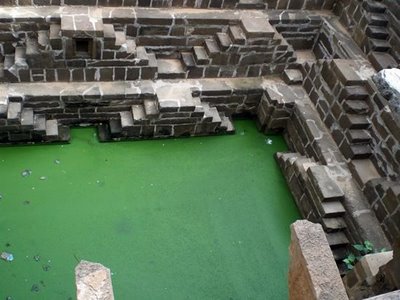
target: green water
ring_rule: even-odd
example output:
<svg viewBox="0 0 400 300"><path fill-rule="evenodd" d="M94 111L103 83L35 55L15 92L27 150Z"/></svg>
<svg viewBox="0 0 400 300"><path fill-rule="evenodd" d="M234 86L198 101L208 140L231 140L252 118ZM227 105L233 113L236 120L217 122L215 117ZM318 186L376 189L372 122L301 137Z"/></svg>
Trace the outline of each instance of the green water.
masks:
<svg viewBox="0 0 400 300"><path fill-rule="evenodd" d="M287 268L288 264L289 226L299 215L279 169L273 158L273 153L287 149L281 136L271 136L272 144L266 143L266 137L258 133L252 121L236 121L237 135L226 136L101 144L97 142L94 129L73 129L71 145L55 145L0 148L0 250L14 253L14 262L0 261L0 300L10 296L14 299L75 299L74 270L78 259L100 262L111 269L115 299L287 299ZM32 171L30 177L20 175L26 168Z"/></svg>

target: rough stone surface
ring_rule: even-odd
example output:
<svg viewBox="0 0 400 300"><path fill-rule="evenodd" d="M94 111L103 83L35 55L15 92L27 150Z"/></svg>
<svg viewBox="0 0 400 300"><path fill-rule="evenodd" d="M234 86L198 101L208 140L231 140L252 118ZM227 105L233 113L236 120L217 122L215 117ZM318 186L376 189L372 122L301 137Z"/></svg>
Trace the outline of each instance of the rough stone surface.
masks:
<svg viewBox="0 0 400 300"><path fill-rule="evenodd" d="M109 269L98 263L95 263L82 260L75 269L75 273L77 293L77 300L114 300L114 297L111 279L111 274Z"/></svg>
<svg viewBox="0 0 400 300"><path fill-rule="evenodd" d="M304 220L302 221L297 221L291 225L290 265L289 268L289 299L348 299L345 289L341 280L340 275L329 247L329 245L321 225L312 223Z"/></svg>
<svg viewBox="0 0 400 300"><path fill-rule="evenodd" d="M377 86L379 91L389 102L391 110L396 113L398 119L400 120L400 69L393 68L395 69L385 69L376 74L373 78L374 81Z"/></svg>

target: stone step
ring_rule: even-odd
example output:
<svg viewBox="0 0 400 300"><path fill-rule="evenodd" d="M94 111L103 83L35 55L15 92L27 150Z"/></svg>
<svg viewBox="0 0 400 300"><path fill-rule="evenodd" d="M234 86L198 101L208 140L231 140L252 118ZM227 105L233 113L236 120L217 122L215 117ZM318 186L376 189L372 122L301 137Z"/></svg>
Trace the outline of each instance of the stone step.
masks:
<svg viewBox="0 0 400 300"><path fill-rule="evenodd" d="M126 35L124 31L115 31L115 46L121 46L126 43Z"/></svg>
<svg viewBox="0 0 400 300"><path fill-rule="evenodd" d="M193 54L190 52L181 52L181 57L183 65L184 66L186 70L192 68L196 66L196 63Z"/></svg>
<svg viewBox="0 0 400 300"><path fill-rule="evenodd" d="M301 84L303 81L303 76L300 70L296 69L285 69L282 75L283 79L288 85L297 84Z"/></svg>
<svg viewBox="0 0 400 300"><path fill-rule="evenodd" d="M217 40L217 42L220 48L224 51L225 51L230 48L232 44L232 40L231 39L227 33L218 33L216 34Z"/></svg>
<svg viewBox="0 0 400 300"><path fill-rule="evenodd" d="M15 59L14 55L5 55L4 60L4 69L7 70L11 68L14 64L15 63Z"/></svg>
<svg viewBox="0 0 400 300"><path fill-rule="evenodd" d="M351 153L351 159L364 159L369 158L372 154L372 149L370 145L368 144L353 144L355 145L350 145Z"/></svg>
<svg viewBox="0 0 400 300"><path fill-rule="evenodd" d="M366 18L369 25L386 27L388 23L388 20L385 14L379 13L368 13L367 15L366 13Z"/></svg>
<svg viewBox="0 0 400 300"><path fill-rule="evenodd" d="M326 167L324 166L313 166L308 168L307 173L309 178L310 186L313 187L313 191L315 191L318 201L322 202L337 201L342 201L344 197L344 194L341 188L337 184L335 179L330 177Z"/></svg>
<svg viewBox="0 0 400 300"><path fill-rule="evenodd" d="M38 41L35 39L31 38L27 38L25 43L26 45L26 55L29 56L34 56L39 54L39 48Z"/></svg>
<svg viewBox="0 0 400 300"><path fill-rule="evenodd" d="M51 48L50 40L49 35L49 31L47 30L42 30L38 31L38 47L42 50L50 50Z"/></svg>
<svg viewBox="0 0 400 300"><path fill-rule="evenodd" d="M148 118L147 120L146 115L145 110L143 105L134 105L130 108L132 109L133 121L134 124L141 124L146 123L148 122Z"/></svg>
<svg viewBox="0 0 400 300"><path fill-rule="evenodd" d="M220 49L215 39L205 39L205 43L204 45L207 52L208 56L212 58L216 56L215 55L219 54L221 50Z"/></svg>
<svg viewBox="0 0 400 300"><path fill-rule="evenodd" d="M382 178L372 161L369 159L353 159L355 160L351 160L349 164L349 168L353 177L359 185L361 188L371 180L375 179Z"/></svg>
<svg viewBox="0 0 400 300"><path fill-rule="evenodd" d="M343 107L346 113L362 115L364 114L368 114L370 110L370 108L368 104L365 101L361 100L348 100L343 102Z"/></svg>
<svg viewBox="0 0 400 300"><path fill-rule="evenodd" d="M49 35L50 43L52 50L62 50L62 44L61 29L61 25L59 24L52 23L51 25L50 23Z"/></svg>
<svg viewBox="0 0 400 300"><path fill-rule="evenodd" d="M202 120L203 123L213 122L214 123L219 123L219 125L222 121L220 116L216 108L214 107L210 107L208 103L203 103L204 112L204 116Z"/></svg>
<svg viewBox="0 0 400 300"><path fill-rule="evenodd" d="M143 105L146 117L147 118L156 118L159 116L159 112L158 103L156 100L144 100L144 101Z"/></svg>
<svg viewBox="0 0 400 300"><path fill-rule="evenodd" d="M238 4L236 5L236 9L265 9L266 5L262 0L239 0Z"/></svg>
<svg viewBox="0 0 400 300"><path fill-rule="evenodd" d="M34 132L35 132L41 135L46 133L46 118L44 114L34 114Z"/></svg>
<svg viewBox="0 0 400 300"><path fill-rule="evenodd" d="M245 34L242 29L238 26L232 25L234 26L229 26L228 31L229 36L234 44L243 45L246 43L246 38Z"/></svg>
<svg viewBox="0 0 400 300"><path fill-rule="evenodd" d="M397 68L399 64L396 61L391 54L385 52L381 52L373 51L368 56L368 58L373 66L377 71L379 71L383 69L393 68Z"/></svg>
<svg viewBox="0 0 400 300"><path fill-rule="evenodd" d="M339 122L343 129L369 129L371 125L371 123L368 117L364 115L346 114L345 114L340 118Z"/></svg>
<svg viewBox="0 0 400 300"><path fill-rule="evenodd" d="M140 60L141 61L141 65L149 65L149 61L150 59L149 55L144 47L140 46L136 47L136 58Z"/></svg>
<svg viewBox="0 0 400 300"><path fill-rule="evenodd" d="M368 40L369 50L373 51L382 52L386 52L390 50L391 48L389 41L379 39L375 39L371 38L369 39Z"/></svg>
<svg viewBox="0 0 400 300"><path fill-rule="evenodd" d="M220 114L221 122L221 124L219 128L219 132L223 132L231 134L235 133L235 128L232 122L229 117Z"/></svg>
<svg viewBox="0 0 400 300"><path fill-rule="evenodd" d="M197 65L206 65L210 63L210 59L204 47L200 46L194 46L193 49L194 53L194 57Z"/></svg>
<svg viewBox="0 0 400 300"><path fill-rule="evenodd" d="M132 127L134 125L133 121L133 117L132 112L128 111L122 111L124 112L120 112L120 116L121 124L122 129L129 128L127 127Z"/></svg>
<svg viewBox="0 0 400 300"><path fill-rule="evenodd" d="M377 26L373 26L369 25L366 29L366 33L367 37L373 38L376 39L387 40L389 36L389 32L388 31L385 27Z"/></svg>
<svg viewBox="0 0 400 300"><path fill-rule="evenodd" d="M331 201L327 202L324 202L320 204L321 206L322 212L321 210L321 215L323 218L334 217L339 217L344 215L346 211L341 202L337 201Z"/></svg>
<svg viewBox="0 0 400 300"><path fill-rule="evenodd" d="M121 119L111 119L109 122L109 128L111 136L112 137L118 137L120 136L122 132L122 128Z"/></svg>
<svg viewBox="0 0 400 300"><path fill-rule="evenodd" d="M321 223L323 227L325 232L334 232L342 230L346 228L346 224L343 218L341 217L334 217L332 218L322 218Z"/></svg>
<svg viewBox="0 0 400 300"><path fill-rule="evenodd" d="M252 17L242 17L240 23L240 25L246 36L246 38L268 38L272 39L274 36L276 32L269 22L268 22L266 18L261 18L263 17L258 18Z"/></svg>
<svg viewBox="0 0 400 300"><path fill-rule="evenodd" d="M184 78L186 77L186 73L184 67L179 59L158 59L157 62L158 71L158 75L157 78L160 79L173 79Z"/></svg>
<svg viewBox="0 0 400 300"><path fill-rule="evenodd" d="M34 113L32 108L23 108L21 114L21 125L25 128L23 129L28 129L30 130L34 128Z"/></svg>
<svg viewBox="0 0 400 300"><path fill-rule="evenodd" d="M104 48L107 49L115 49L116 47L116 36L114 26L113 24L104 24L103 27L104 44Z"/></svg>
<svg viewBox="0 0 400 300"><path fill-rule="evenodd" d="M364 86L347 86L342 89L342 90L339 97L340 101L347 100L364 100L368 99L369 95L368 91L367 90Z"/></svg>
<svg viewBox="0 0 400 300"><path fill-rule="evenodd" d="M46 120L45 124L46 140L50 141L57 140L58 140L59 136L58 125L58 121L56 120Z"/></svg>
<svg viewBox="0 0 400 300"><path fill-rule="evenodd" d="M367 12L378 13L384 13L386 10L386 6L376 1L372 0L362 1L362 6Z"/></svg>
<svg viewBox="0 0 400 300"><path fill-rule="evenodd" d="M131 56L127 56L119 57L118 55L119 53L116 54L116 58L125 58L125 57L129 58L133 58L137 51L135 50L137 49L135 41L132 39L127 39L125 44L122 48L123 52L127 52L125 53L133 55Z"/></svg>
<svg viewBox="0 0 400 300"><path fill-rule="evenodd" d="M160 113L169 112L193 112L196 106L193 99L192 92L189 88L185 86L173 85L168 85L157 88L156 93L159 105L159 109Z"/></svg>
<svg viewBox="0 0 400 300"><path fill-rule="evenodd" d="M12 121L18 123L20 123L22 108L22 103L20 102L9 102L8 107L7 115L7 119L8 121Z"/></svg>
<svg viewBox="0 0 400 300"><path fill-rule="evenodd" d="M344 247L339 247L332 249L333 256L335 260L336 261L341 261L347 257L349 252L347 248L348 247L342 246Z"/></svg>
<svg viewBox="0 0 400 300"><path fill-rule="evenodd" d="M371 141L371 136L368 130L360 129L354 129L346 131L346 135L348 139L351 143L370 143Z"/></svg>
<svg viewBox="0 0 400 300"><path fill-rule="evenodd" d="M340 246L344 246L349 244L349 241L344 232L340 231L339 232L327 233L326 236L330 247L333 248Z"/></svg>
<svg viewBox="0 0 400 300"><path fill-rule="evenodd" d="M19 68L28 68L28 66L26 60L26 48L24 47L16 47L15 49L14 64Z"/></svg>

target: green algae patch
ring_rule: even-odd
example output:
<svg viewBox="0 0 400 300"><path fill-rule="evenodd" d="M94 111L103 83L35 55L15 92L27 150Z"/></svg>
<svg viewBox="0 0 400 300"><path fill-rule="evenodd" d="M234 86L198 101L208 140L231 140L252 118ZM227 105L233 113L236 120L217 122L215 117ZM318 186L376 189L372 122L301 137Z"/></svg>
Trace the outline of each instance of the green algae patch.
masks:
<svg viewBox="0 0 400 300"><path fill-rule="evenodd" d="M80 259L101 263L111 269L115 299L287 299L288 248L290 240L289 225L300 216L273 156L274 152L286 150L286 146L281 136L267 137L258 132L252 121L235 121L237 134L224 136L99 144L93 128L72 130L72 140L70 145L55 145L0 148L0 251L14 254L13 262L0 261L0 299L75 299L74 268Z"/></svg>

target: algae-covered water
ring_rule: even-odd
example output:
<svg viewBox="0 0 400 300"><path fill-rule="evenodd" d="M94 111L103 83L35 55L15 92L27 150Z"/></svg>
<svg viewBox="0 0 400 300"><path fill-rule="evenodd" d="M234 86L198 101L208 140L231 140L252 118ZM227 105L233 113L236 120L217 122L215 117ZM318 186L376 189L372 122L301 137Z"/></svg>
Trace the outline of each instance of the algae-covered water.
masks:
<svg viewBox="0 0 400 300"><path fill-rule="evenodd" d="M15 255L12 262L0 261L0 299L75 299L74 268L80 259L102 263L111 269L115 299L287 299L288 246L290 237L289 226L299 215L285 182L273 157L273 153L287 149L281 136L266 137L258 132L252 121L236 121L236 135L226 136L99 144L93 128L72 130L72 142L68 145L55 145L0 148L0 252L6 251Z"/></svg>

